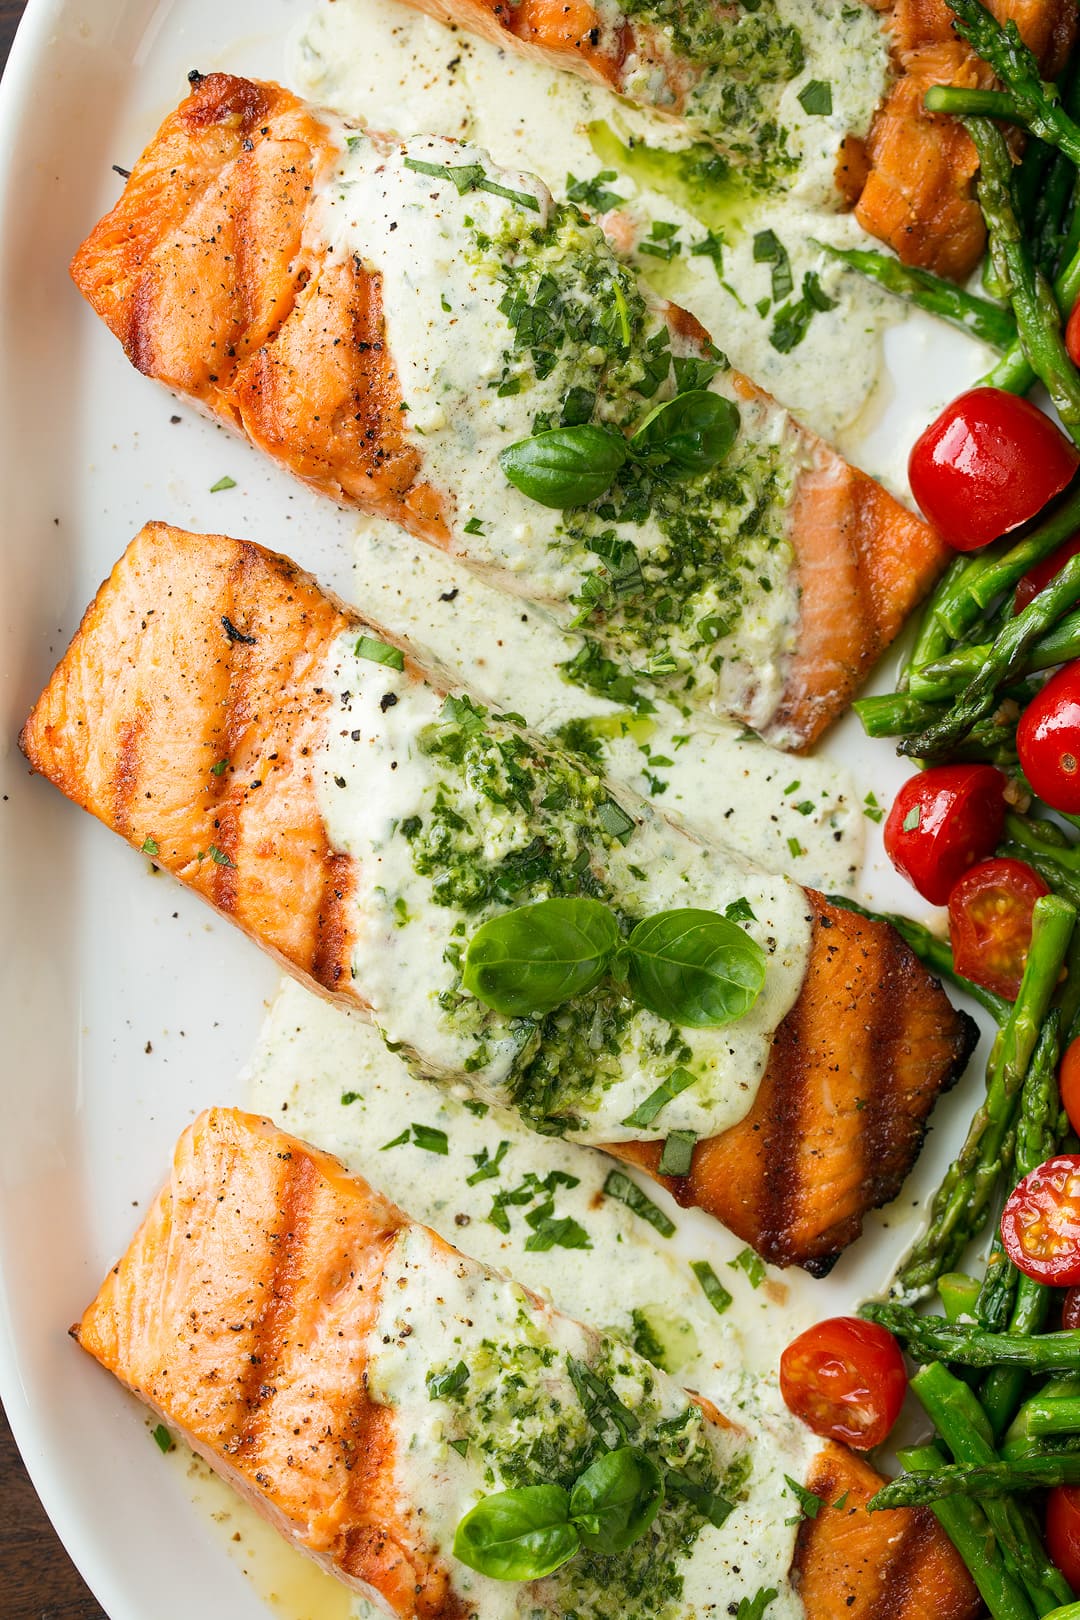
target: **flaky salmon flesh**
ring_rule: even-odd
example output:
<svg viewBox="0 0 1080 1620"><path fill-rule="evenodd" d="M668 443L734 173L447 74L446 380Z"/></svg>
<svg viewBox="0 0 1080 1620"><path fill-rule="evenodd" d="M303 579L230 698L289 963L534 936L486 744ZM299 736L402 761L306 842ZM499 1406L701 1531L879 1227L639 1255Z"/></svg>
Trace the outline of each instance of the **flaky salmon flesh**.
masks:
<svg viewBox="0 0 1080 1620"><path fill-rule="evenodd" d="M334 1575L405 1620L462 1620L506 1613L506 1591L452 1556L453 1527L479 1496L523 1479L487 1473L503 1428L528 1414L528 1433L548 1435L548 1473L571 1474L590 1447L612 1443L585 1404L582 1375L604 1390L613 1381L638 1445L706 1491L745 1477L755 1438L621 1345L564 1318L544 1301L448 1246L331 1157L250 1114L219 1108L201 1115L179 1139L169 1180L73 1333L79 1344L150 1406L292 1543ZM814 1459L806 1486L823 1497L821 1512L798 1529L791 1575L811 1620L971 1620L979 1602L961 1561L926 1508L866 1515L863 1504L881 1482L869 1466L830 1444ZM558 1616L596 1580L626 1598L626 1614L666 1614L652 1603L672 1548L712 1541L721 1559L749 1580L751 1564L736 1535L703 1522L672 1490L651 1532L628 1553L576 1562L528 1589L529 1614ZM678 1453L663 1448L677 1430Z"/></svg>
<svg viewBox="0 0 1080 1620"><path fill-rule="evenodd" d="M529 311L555 309L578 330L591 321L588 376L565 368L566 400L595 397L594 412L626 409L614 380L638 366L634 413L674 385L651 371L658 351L679 366L714 353L693 317L656 299L616 257L597 228L555 205L539 182L494 169L484 154L429 139L404 145L349 130L275 85L215 74L200 78L139 159L119 201L75 253L72 277L139 370L192 399L319 492L394 520L577 629L595 651L627 673L637 671L680 704L736 717L779 746L804 749L840 714L945 564L946 549L927 526L734 371L712 379L742 411L742 429L720 474L680 485L678 500L648 520L612 522L603 500L569 519L510 489L496 457L508 442L489 426L521 396L534 401L553 361ZM483 308L483 332L514 373L485 385L460 381L454 307L463 275ZM437 275L381 274L378 258L417 215L446 220L430 248ZM539 281L502 296L503 282L521 269L515 253L492 245L495 235L524 232L544 258ZM488 209L478 241L496 270L480 272L453 233ZM426 360L436 333L449 344L445 367ZM425 389L435 391L419 432L409 427ZM517 502L488 521L486 500ZM348 165L364 159L363 185L350 183ZM462 460L452 447L462 422ZM605 336L593 318L615 322Z"/></svg>
<svg viewBox="0 0 1080 1620"><path fill-rule="evenodd" d="M369 1016L372 989L357 973L358 932L372 925L355 907L364 859L344 852L329 836L319 789L326 749L348 724L326 672L333 646L370 634L394 649L402 645L331 598L290 561L250 543L154 525L141 531L106 581L23 730L21 744L34 769L211 903L308 985ZM770 1261L823 1273L858 1234L866 1211L895 1197L918 1152L931 1107L963 1069L977 1033L891 928L836 907L805 890L809 966L779 1027L763 1035L764 1076L745 1118L696 1143L689 1173L666 1181L679 1202L707 1210ZM439 698L447 686L401 646L393 714ZM610 789L627 822L686 845L687 835L626 789ZM660 1140L619 1142L612 1150L659 1175ZM524 731L522 744L538 780L558 751ZM440 928L457 914L427 904L421 921ZM378 1020L384 1028L405 989L391 985ZM614 857L592 848L592 871Z"/></svg>
<svg viewBox="0 0 1080 1620"><path fill-rule="evenodd" d="M995 76L954 31L947 0L866 0L880 13L891 42L892 80L867 132L851 132L839 147L836 184L864 229L890 246L903 261L961 280L970 275L985 250L985 228L972 183L978 163L974 147L957 118L926 112L922 100L931 85L992 88ZM410 0L411 4L443 21L590 79L685 124L690 134L712 141L729 156L736 174L745 174L745 159L731 146L722 87L737 89L743 78L737 66L741 54L753 63L757 7L736 18L720 0L702 9L714 12L721 54L711 63L707 52L695 59L670 23L692 6L635 5L625 13L583 0ZM1049 80L1060 74L1075 38L1078 14L1074 0L990 0L990 8L1001 21L1014 20Z"/></svg>

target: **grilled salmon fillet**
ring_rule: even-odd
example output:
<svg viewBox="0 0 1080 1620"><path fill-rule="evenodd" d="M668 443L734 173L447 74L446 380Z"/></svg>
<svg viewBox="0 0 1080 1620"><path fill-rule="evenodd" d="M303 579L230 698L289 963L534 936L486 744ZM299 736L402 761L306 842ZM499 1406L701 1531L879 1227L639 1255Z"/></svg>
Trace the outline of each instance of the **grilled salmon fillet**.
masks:
<svg viewBox="0 0 1080 1620"><path fill-rule="evenodd" d="M952 14L945 0L896 0L888 14L896 79L874 120L860 160L866 176L854 212L865 230L889 244L904 261L959 280L967 279L985 249L985 225L971 185L978 166L975 148L957 119L927 112L922 103L927 89L938 84L969 88L992 88L995 76L952 29ZM1038 57L1045 77L1054 79L1064 66L1076 35L1078 12L1073 0L989 0L989 7L1001 21L1014 20L1024 40Z"/></svg>
<svg viewBox="0 0 1080 1620"><path fill-rule="evenodd" d="M985 228L971 185L978 164L974 148L956 118L928 113L922 105L926 90L936 84L984 88L994 85L994 76L953 31L947 0L895 0L891 6L870 0L890 31L894 79L866 137L852 132L839 147L836 176L838 187L866 231L890 245L902 260L960 280L969 276L985 250ZM723 122L710 124L694 113L693 97L712 70L683 56L663 33L642 18L639 8L613 26L602 8L580 0L408 0L429 14L603 84L617 93L687 123L691 132L726 144ZM1072 0L991 0L990 8L1001 21L1013 19L1049 79L1061 72L1076 34L1078 12ZM718 21L729 15L727 7L715 4Z"/></svg>
<svg viewBox="0 0 1080 1620"><path fill-rule="evenodd" d="M137 536L102 588L23 730L21 744L33 768L208 900L307 984L369 1014L368 987L353 973L358 927L354 902L361 867L330 839L315 779L326 738L347 733L325 674L328 649L341 637L371 630L289 561L250 543L149 525ZM963 1070L977 1033L891 928L834 907L808 890L808 968L792 982L792 1004L772 1036L762 1031L764 1076L748 1114L722 1133L697 1142L689 1175L669 1183L679 1200L706 1209L767 1258L823 1274L859 1231L865 1211L894 1197L916 1155L932 1104ZM398 690L423 696L439 686L404 651ZM616 1150L656 1173L659 1152L652 1143L621 1142ZM637 813L684 840L688 837L641 804Z"/></svg>
<svg viewBox="0 0 1080 1620"><path fill-rule="evenodd" d="M514 435L491 429L492 413L526 409L524 435L554 377L562 394L629 426L673 381L650 371L667 344L677 365L709 354L707 334L687 313L655 300L614 256L598 229L554 205L538 181L488 169L485 155L444 142L398 146L347 130L277 86L217 74L199 78L138 162L120 200L80 247L71 265L74 281L141 371L190 397L321 493L393 519L581 630L599 653L695 706L735 715L779 746L804 749L844 708L944 564L945 550L930 529L733 371L712 379L742 412L742 430L717 479L683 484L670 511L618 524L618 568L611 559L611 509L583 508L573 522L511 489L495 459ZM478 326L454 336L458 278L471 252L454 247L462 210L495 209L476 241L489 256L493 236L537 224L539 279L499 288L522 274L520 254L509 253L474 275L467 298L484 304ZM420 213L441 222L429 252L441 268L426 283L407 254L388 282L376 263ZM588 366L574 370L571 344L559 362L539 308L560 310L561 331L589 329ZM595 367L629 338L632 362L650 376L624 396L605 380L626 372ZM437 370L435 334L447 343L446 373L477 343L472 393ZM485 177L465 203L456 194L471 175ZM469 448L449 465L459 421ZM411 431L425 389L434 389L432 407ZM423 189L399 209L405 181ZM358 186L347 166L369 156ZM695 530L687 528L686 509L703 514ZM411 329L422 318L424 343Z"/></svg>
<svg viewBox="0 0 1080 1620"><path fill-rule="evenodd" d="M756 1445L745 1431L625 1350L446 1245L330 1157L253 1115L218 1108L201 1115L179 1139L170 1176L134 1239L73 1331L78 1343L149 1405L292 1542L333 1574L398 1616L448 1620L505 1612L506 1588L492 1608L493 1585L454 1559L449 1545L457 1519L494 1483L485 1473L496 1443L504 1378L515 1415L529 1414L531 1435L553 1433L547 1472L574 1472L598 1441L580 1390L582 1371L602 1390L615 1375L624 1418L638 1425L634 1440L704 1490L744 1477ZM791 1573L809 1619L972 1620L979 1604L963 1565L925 1510L865 1515L861 1505L880 1481L867 1466L831 1444L813 1460L808 1486L830 1503L846 1490L845 1508L827 1508L799 1527ZM646 1541L599 1564L580 1554L564 1575L529 1585L529 1613L559 1615L586 1599L591 1579L629 1599L628 1613L667 1614L656 1573L672 1543L680 1560L705 1541L754 1588L755 1553L733 1519L727 1533L704 1522L669 1486L668 1499ZM663 1430L680 1430L678 1451L663 1452ZM533 1477L500 1472L495 1489ZM449 1391L434 1382L450 1368Z"/></svg>

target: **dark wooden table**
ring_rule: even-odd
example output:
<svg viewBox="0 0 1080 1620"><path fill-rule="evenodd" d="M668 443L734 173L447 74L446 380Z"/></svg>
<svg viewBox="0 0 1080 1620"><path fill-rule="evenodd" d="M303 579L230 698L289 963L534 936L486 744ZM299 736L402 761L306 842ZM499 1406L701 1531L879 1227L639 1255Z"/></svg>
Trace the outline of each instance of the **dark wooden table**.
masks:
<svg viewBox="0 0 1080 1620"><path fill-rule="evenodd" d="M0 1408L0 1612L5 1620L106 1620L105 1614L91 1596L52 1530L23 1467ZM26 0L0 0L0 68L5 61Z"/></svg>

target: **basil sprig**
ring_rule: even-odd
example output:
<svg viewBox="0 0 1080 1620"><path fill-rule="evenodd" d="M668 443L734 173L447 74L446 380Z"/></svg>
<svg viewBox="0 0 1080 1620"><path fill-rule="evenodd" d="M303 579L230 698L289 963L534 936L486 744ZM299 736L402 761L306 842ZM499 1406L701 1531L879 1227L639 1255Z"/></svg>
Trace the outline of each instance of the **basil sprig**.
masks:
<svg viewBox="0 0 1080 1620"><path fill-rule="evenodd" d="M463 969L463 987L490 1008L508 1017L538 1017L596 987L608 973L624 982L634 1001L673 1024L694 1027L717 1027L743 1017L755 1003L765 981L765 955L760 945L731 919L701 908L677 908L644 919L624 938L609 907L594 898L557 897L512 909L484 922L468 943Z"/></svg>
<svg viewBox="0 0 1080 1620"><path fill-rule="evenodd" d="M692 477L719 464L729 453L739 429L739 408L723 396L701 388L686 391L654 408L630 438L613 427L590 423L551 429L510 445L499 454L499 462L508 480L526 496L550 508L565 509L588 504L607 492L627 461L635 461L666 477L676 479Z"/></svg>
<svg viewBox="0 0 1080 1620"><path fill-rule="evenodd" d="M624 1551L649 1530L664 1500L664 1482L658 1467L644 1451L630 1445L600 1455L577 1479L569 1492L560 1486L545 1483L487 1495L460 1521L454 1539L453 1555L478 1572L501 1581L525 1581L544 1578L569 1561L583 1546L605 1555Z"/></svg>

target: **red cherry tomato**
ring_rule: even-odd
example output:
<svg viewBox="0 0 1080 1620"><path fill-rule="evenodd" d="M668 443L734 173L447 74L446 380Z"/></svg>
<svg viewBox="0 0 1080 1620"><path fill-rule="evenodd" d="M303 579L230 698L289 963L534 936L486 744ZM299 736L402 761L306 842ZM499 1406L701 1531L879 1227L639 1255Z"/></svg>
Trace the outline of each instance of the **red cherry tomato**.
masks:
<svg viewBox="0 0 1080 1620"><path fill-rule="evenodd" d="M784 1351L780 1363L780 1388L788 1409L821 1436L841 1441L856 1449L867 1450L882 1443L894 1425L906 1392L907 1379L901 1352L894 1337L879 1325L848 1316L822 1321L796 1338Z"/></svg>
<svg viewBox="0 0 1080 1620"><path fill-rule="evenodd" d="M1024 398L984 386L964 393L949 405L916 442L908 461L911 492L924 514L950 546L962 552L977 549L1031 519L1070 483L1080 463L1080 453L1046 415Z"/></svg>
<svg viewBox="0 0 1080 1620"><path fill-rule="evenodd" d="M1059 1068L1059 1085L1061 1100L1073 1129L1080 1129L1080 1036L1071 1042L1066 1049Z"/></svg>
<svg viewBox="0 0 1080 1620"><path fill-rule="evenodd" d="M1075 365L1080 366L1080 298L1074 305L1066 326L1065 337L1065 343L1069 355ZM1078 1583L1072 1582L1074 1586Z"/></svg>
<svg viewBox="0 0 1080 1620"><path fill-rule="evenodd" d="M953 887L948 900L950 937L956 969L961 975L1012 1001L1020 987L1031 939L1033 910L1036 900L1050 892L1040 876L1023 862L997 857L972 866Z"/></svg>
<svg viewBox="0 0 1080 1620"><path fill-rule="evenodd" d="M1066 813L1080 813L1080 661L1074 661L1057 672L1030 702L1021 717L1017 730L1017 749L1021 766L1035 794L1053 808Z"/></svg>
<svg viewBox="0 0 1080 1620"><path fill-rule="evenodd" d="M1080 533L1078 533L1021 577L1014 594L1014 613L1019 613L1054 579L1069 560L1080 552Z"/></svg>
<svg viewBox="0 0 1080 1620"><path fill-rule="evenodd" d="M1062 1328L1068 1330L1075 1330L1080 1327L1080 1287L1073 1287L1067 1291L1063 1305L1062 1314Z"/></svg>
<svg viewBox="0 0 1080 1620"><path fill-rule="evenodd" d="M991 854L1001 840L1005 817L1004 776L991 765L961 764L933 767L907 780L898 792L884 827L884 846L891 861L926 900L944 906L957 879L973 863Z"/></svg>
<svg viewBox="0 0 1080 1620"><path fill-rule="evenodd" d="M1021 1181L1006 1201L1001 1220L1001 1237L1006 1253L1015 1266L1031 1278L1050 1286L1071 1287L1080 1284L1080 1154L1060 1154L1049 1159Z"/></svg>
<svg viewBox="0 0 1080 1620"><path fill-rule="evenodd" d="M1073 1486L1057 1486L1050 1491L1047 1498L1045 1514L1045 1540L1050 1556L1073 1590L1080 1590L1080 1488Z"/></svg>

